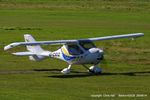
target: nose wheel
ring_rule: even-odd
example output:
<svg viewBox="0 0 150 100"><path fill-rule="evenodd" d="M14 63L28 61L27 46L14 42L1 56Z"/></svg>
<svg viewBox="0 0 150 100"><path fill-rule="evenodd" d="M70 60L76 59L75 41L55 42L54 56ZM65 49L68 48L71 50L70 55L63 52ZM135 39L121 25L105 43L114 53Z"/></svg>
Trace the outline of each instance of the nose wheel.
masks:
<svg viewBox="0 0 150 100"><path fill-rule="evenodd" d="M96 65L92 66L89 68L87 66L83 65L87 70L88 68L88 71L96 74L102 73L102 69L100 68Z"/></svg>
<svg viewBox="0 0 150 100"><path fill-rule="evenodd" d="M102 69L100 68L96 65L95 66L91 66L89 69L90 72L95 73L97 74L102 72Z"/></svg>

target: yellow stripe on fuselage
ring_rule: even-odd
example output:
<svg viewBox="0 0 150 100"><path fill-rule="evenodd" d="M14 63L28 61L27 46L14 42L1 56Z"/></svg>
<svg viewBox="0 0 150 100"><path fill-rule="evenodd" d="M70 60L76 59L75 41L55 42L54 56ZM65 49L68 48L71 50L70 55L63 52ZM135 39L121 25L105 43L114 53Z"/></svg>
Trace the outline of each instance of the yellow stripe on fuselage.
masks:
<svg viewBox="0 0 150 100"><path fill-rule="evenodd" d="M66 49L63 47L62 50L65 55L70 56Z"/></svg>

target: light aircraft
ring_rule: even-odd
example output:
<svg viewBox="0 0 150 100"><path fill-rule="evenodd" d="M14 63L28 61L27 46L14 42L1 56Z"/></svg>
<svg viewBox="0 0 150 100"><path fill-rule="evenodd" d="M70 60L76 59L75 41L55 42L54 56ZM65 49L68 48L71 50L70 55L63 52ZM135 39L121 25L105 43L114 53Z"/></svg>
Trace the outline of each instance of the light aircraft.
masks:
<svg viewBox="0 0 150 100"><path fill-rule="evenodd" d="M102 69L98 67L98 65L103 58L104 56L104 51L96 47L93 41L97 41L114 39L130 37L134 38L133 39L137 37L144 36L144 33L134 33L136 34L131 34L119 35L102 37L92 38L87 39L71 40L67 40L49 41L35 41L35 40L31 35L27 34L24 35L25 41L26 42L18 42L12 43L4 47L4 50L7 50L14 47L22 45L26 45L28 51L26 52L20 52L12 53L13 55L22 56L29 56L29 59L38 62L46 58L55 58L59 59L68 63L69 65L68 67L63 69L61 72L62 73L67 74L65 73L70 73L71 66L75 64L80 64L91 72L96 73L101 73L102 71ZM61 48L53 52L49 51L43 50L40 45L44 45L42 44L49 45L63 45ZM95 66L91 66L89 69L86 65L87 64L92 64Z"/></svg>

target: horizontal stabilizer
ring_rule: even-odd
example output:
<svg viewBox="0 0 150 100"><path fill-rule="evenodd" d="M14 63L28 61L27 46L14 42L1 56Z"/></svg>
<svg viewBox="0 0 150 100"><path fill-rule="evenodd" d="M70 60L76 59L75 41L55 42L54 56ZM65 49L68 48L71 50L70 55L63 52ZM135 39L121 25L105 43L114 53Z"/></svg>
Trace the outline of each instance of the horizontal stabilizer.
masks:
<svg viewBox="0 0 150 100"><path fill-rule="evenodd" d="M28 56L37 55L35 53L29 52L15 52L17 53L12 53L13 55L20 56Z"/></svg>

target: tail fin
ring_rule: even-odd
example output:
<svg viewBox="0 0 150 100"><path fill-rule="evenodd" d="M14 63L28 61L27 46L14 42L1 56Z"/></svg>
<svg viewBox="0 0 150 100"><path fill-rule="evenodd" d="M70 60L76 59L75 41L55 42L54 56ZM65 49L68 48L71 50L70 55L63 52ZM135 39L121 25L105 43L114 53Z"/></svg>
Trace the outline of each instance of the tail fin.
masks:
<svg viewBox="0 0 150 100"><path fill-rule="evenodd" d="M34 53L39 53L44 51L41 47L40 45L37 45L33 46L25 46L28 48L26 49ZM36 41L31 35L27 34L24 35L25 41L26 42L36 42Z"/></svg>
<svg viewBox="0 0 150 100"><path fill-rule="evenodd" d="M41 53L46 52L46 51L43 50L40 45L26 46L28 51L30 51L31 54L33 53L34 54L29 56L29 59L34 61L37 61L37 62L40 61L48 57L47 56L41 55ZM36 40L31 35L27 34L24 35L24 38L25 38L25 42L36 42ZM20 53L15 53L17 55L18 54L19 55ZM27 55L27 53L25 53ZM21 53L22 54L22 53ZM29 53L28 54L29 54ZM47 55L48 55L48 54Z"/></svg>

